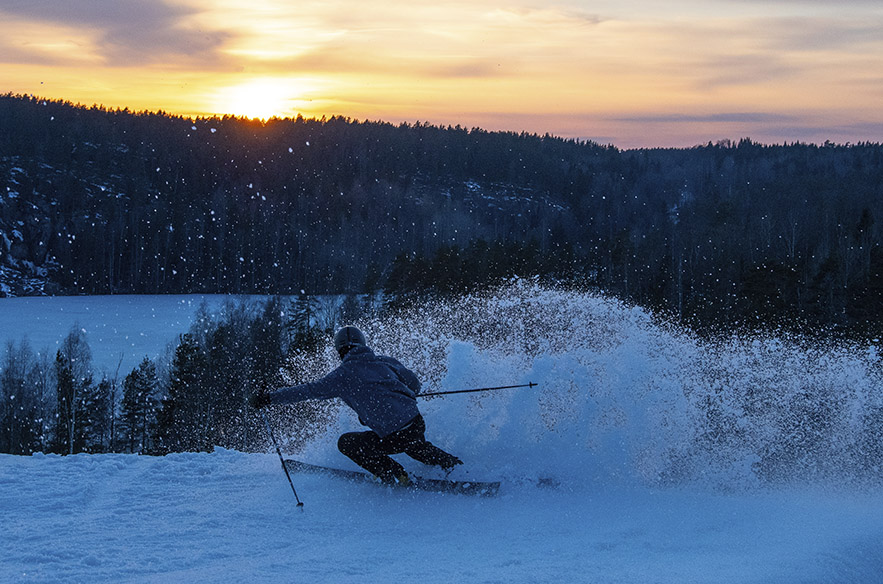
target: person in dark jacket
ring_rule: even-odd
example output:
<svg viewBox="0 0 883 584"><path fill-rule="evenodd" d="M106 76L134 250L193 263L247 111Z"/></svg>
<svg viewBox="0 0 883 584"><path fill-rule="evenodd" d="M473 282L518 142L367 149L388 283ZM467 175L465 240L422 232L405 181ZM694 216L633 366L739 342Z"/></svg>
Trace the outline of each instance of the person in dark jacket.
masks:
<svg viewBox="0 0 883 584"><path fill-rule="evenodd" d="M403 467L388 455L404 453L422 463L441 467L448 472L463 461L427 441L425 437L425 423L417 407L416 396L420 391L421 383L414 373L392 357L376 355L368 346L364 334L355 326L347 326L340 329L334 337L334 345L342 360L341 365L317 381L283 388L271 393L257 393L252 396L251 404L258 408L268 405L288 404L310 399L340 398L357 413L361 423L368 427L370 431L346 433L339 437L338 447L341 452L386 484L407 485L410 479Z"/></svg>

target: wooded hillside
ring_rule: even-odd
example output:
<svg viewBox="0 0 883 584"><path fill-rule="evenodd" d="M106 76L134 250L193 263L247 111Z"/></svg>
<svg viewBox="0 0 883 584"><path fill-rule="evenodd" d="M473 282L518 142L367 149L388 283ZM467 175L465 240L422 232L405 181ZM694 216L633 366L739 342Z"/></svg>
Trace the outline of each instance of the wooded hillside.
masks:
<svg viewBox="0 0 883 584"><path fill-rule="evenodd" d="M192 120L158 113L111 110L22 96L0 95L0 296L33 293L352 293L386 289L393 293L459 293L508 276L534 276L601 288L620 297L705 324L836 326L868 334L883 322L883 253L879 217L883 217L883 145L761 145L746 139L685 149L629 150L561 138L460 128L330 119L274 119L264 122L229 117Z"/></svg>

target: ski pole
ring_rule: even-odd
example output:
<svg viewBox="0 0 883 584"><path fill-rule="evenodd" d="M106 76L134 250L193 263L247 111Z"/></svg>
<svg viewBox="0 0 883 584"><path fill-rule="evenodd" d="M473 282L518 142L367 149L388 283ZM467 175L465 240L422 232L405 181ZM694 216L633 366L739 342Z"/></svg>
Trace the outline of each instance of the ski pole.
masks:
<svg viewBox="0 0 883 584"><path fill-rule="evenodd" d="M527 384L492 387L457 390L435 392L418 394L417 397L422 397L454 394L467 393L491 391L506 389L519 388L527 387L531 388L539 384L531 382Z"/></svg>
<svg viewBox="0 0 883 584"><path fill-rule="evenodd" d="M304 504L300 500L298 496L289 472L285 464L283 456L275 438L271 427L264 412L262 410L260 413L268 433L278 455L284 471L295 497L297 501L297 507L303 511Z"/></svg>

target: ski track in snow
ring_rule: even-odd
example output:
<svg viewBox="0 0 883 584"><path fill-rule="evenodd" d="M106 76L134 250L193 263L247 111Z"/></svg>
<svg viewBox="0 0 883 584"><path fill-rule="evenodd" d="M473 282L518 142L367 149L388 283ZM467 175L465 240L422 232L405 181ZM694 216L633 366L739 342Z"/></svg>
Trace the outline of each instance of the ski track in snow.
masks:
<svg viewBox="0 0 883 584"><path fill-rule="evenodd" d="M305 509L299 511L275 454L247 454L221 450L211 454L180 454L159 458L117 454L25 457L0 456L0 504L4 512L0 565L0 581L29 583L70 582L379 582L383 581L516 583L541 582L655 583L880 582L883 556L883 503L876 497L834 496L804 491L716 494L677 489L606 489L505 485L502 495L494 499L399 491L314 475L292 475Z"/></svg>

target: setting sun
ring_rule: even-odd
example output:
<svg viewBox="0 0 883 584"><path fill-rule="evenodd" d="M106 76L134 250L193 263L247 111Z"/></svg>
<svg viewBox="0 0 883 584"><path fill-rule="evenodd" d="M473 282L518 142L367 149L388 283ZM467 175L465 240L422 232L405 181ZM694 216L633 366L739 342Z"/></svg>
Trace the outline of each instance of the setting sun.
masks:
<svg viewBox="0 0 883 584"><path fill-rule="evenodd" d="M303 90L302 86L298 87L290 81L282 79L269 79L263 78L250 81L222 89L217 96L215 110L222 113L251 118L256 118L265 120L274 117L291 117L297 114L296 102L304 100L302 94Z"/></svg>
<svg viewBox="0 0 883 584"><path fill-rule="evenodd" d="M614 144L619 147L686 146L747 136L762 142L878 141L883 129L883 110L879 107L883 78L874 74L883 54L883 16L876 1L860 0L826 3L815 0L679 2L674 7L645 0L553 0L447 2L367 2L350 0L298 3L281 0L171 0L131 3L127 10L107 10L103 2L5 2L0 8L0 91L136 110L161 110L190 117L234 115L248 118L341 116L392 122L417 122L554 135Z"/></svg>

